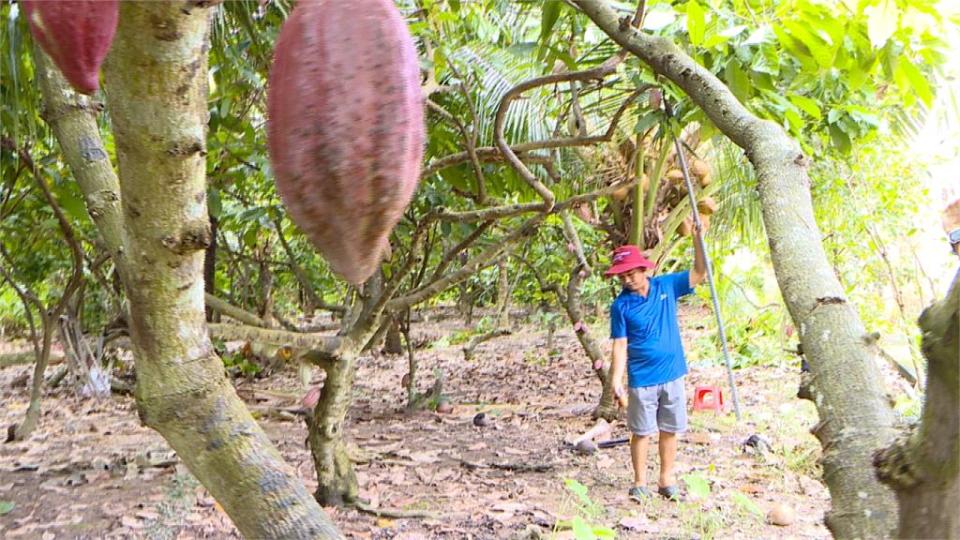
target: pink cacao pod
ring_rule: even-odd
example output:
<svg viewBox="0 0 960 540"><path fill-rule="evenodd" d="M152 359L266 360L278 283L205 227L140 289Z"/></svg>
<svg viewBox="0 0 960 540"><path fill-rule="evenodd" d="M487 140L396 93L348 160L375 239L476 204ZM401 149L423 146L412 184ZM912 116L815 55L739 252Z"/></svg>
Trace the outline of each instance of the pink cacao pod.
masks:
<svg viewBox="0 0 960 540"><path fill-rule="evenodd" d="M291 217L329 262L332 269L352 283L362 283L376 271L392 230L411 201L419 179L425 133L417 51L406 24L391 0L355 0L348 2L321 0L299 2L281 29L270 74L268 97L268 146L278 189Z"/></svg>
<svg viewBox="0 0 960 540"><path fill-rule="evenodd" d="M78 91L85 94L92 94L97 90L100 67L110 48L116 31L118 19L118 0L62 0L58 1L22 0L23 5L33 37L57 66L71 85Z"/></svg>

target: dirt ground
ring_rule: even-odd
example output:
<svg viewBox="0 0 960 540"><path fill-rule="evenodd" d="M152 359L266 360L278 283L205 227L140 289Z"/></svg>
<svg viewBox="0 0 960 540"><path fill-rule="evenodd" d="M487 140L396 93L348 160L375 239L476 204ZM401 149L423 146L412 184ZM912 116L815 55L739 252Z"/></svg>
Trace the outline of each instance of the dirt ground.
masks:
<svg viewBox="0 0 960 540"><path fill-rule="evenodd" d="M813 405L795 398L799 375L797 365L746 368L736 372L744 420L737 422L732 413L692 412L690 430L681 440L677 468L687 487L684 502L655 499L638 504L625 496L632 478L626 445L581 456L564 443L593 426L589 413L599 397L599 385L571 330L557 332L554 355L546 349L546 333L531 325L480 346L474 359L465 363L460 347L443 338L465 328L459 320L416 325L413 332L432 345L419 350L421 389L427 390L438 371L444 372L444 390L455 407L451 413L404 412L405 394L399 382L406 369L406 356L379 355L362 359L347 427L363 497L376 507L432 513L422 518L379 517L351 509L325 509L349 538L574 538L571 526L611 529L620 538L829 538L822 521L829 504L828 492L818 479L819 446L808 430L817 420ZM116 395L106 402L80 401L68 389L56 389L45 397L41 425L28 441L0 445L0 538L239 538L225 514L156 433L139 425L132 398ZM261 418L262 426L312 491L315 483L303 421L295 416L265 412L293 406L303 391L293 366L264 380L237 380L238 391ZM29 388L10 384L32 367L19 366L0 369L0 423L5 427L20 420L28 403ZM687 383L688 399L695 385L727 385L724 369L693 361ZM765 514L777 502L796 510L796 522L783 528L766 523ZM702 308L683 307L684 340L696 338L698 321L710 314ZM770 443L756 448L743 443L755 433ZM483 411L492 421L485 427L474 426L473 417ZM651 445L649 480L656 482L655 446ZM627 437L622 419L613 424L613 438Z"/></svg>

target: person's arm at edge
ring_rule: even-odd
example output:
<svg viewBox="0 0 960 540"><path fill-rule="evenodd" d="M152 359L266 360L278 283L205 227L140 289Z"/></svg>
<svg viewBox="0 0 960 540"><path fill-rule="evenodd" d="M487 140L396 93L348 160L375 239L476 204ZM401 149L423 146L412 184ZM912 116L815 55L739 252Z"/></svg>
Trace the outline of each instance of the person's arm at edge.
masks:
<svg viewBox="0 0 960 540"><path fill-rule="evenodd" d="M706 260L703 247L702 232L698 226L694 233L693 242L695 250L694 263L693 269L689 273L689 285L691 290L704 281L706 277Z"/></svg>
<svg viewBox="0 0 960 540"><path fill-rule="evenodd" d="M613 339L611 368L610 373L612 386L616 400L621 407L625 407L627 402L627 396L624 387L623 381L625 374L627 355L627 337Z"/></svg>

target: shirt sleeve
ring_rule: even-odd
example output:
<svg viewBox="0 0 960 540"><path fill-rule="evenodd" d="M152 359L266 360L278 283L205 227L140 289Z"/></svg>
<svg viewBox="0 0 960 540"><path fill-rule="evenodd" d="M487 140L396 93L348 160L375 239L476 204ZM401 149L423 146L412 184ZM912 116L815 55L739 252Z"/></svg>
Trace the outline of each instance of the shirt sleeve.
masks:
<svg viewBox="0 0 960 540"><path fill-rule="evenodd" d="M676 299L689 294L691 294L694 290L690 287L689 280L689 271L683 271L677 273L669 274L663 277L668 281L670 286L674 292Z"/></svg>
<svg viewBox="0 0 960 540"><path fill-rule="evenodd" d="M614 302L611 306L610 311L611 339L623 338L627 337L625 317L623 313L621 304L618 302Z"/></svg>

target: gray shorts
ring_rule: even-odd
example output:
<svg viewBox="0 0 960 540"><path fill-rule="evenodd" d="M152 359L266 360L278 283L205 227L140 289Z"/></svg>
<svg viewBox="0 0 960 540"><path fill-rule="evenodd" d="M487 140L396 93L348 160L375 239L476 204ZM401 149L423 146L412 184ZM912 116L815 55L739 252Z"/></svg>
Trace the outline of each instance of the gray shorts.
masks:
<svg viewBox="0 0 960 540"><path fill-rule="evenodd" d="M629 388L629 394L627 416L629 431L638 436L647 436L659 431L675 433L684 433L687 428L687 419L684 377L662 384L644 387Z"/></svg>

